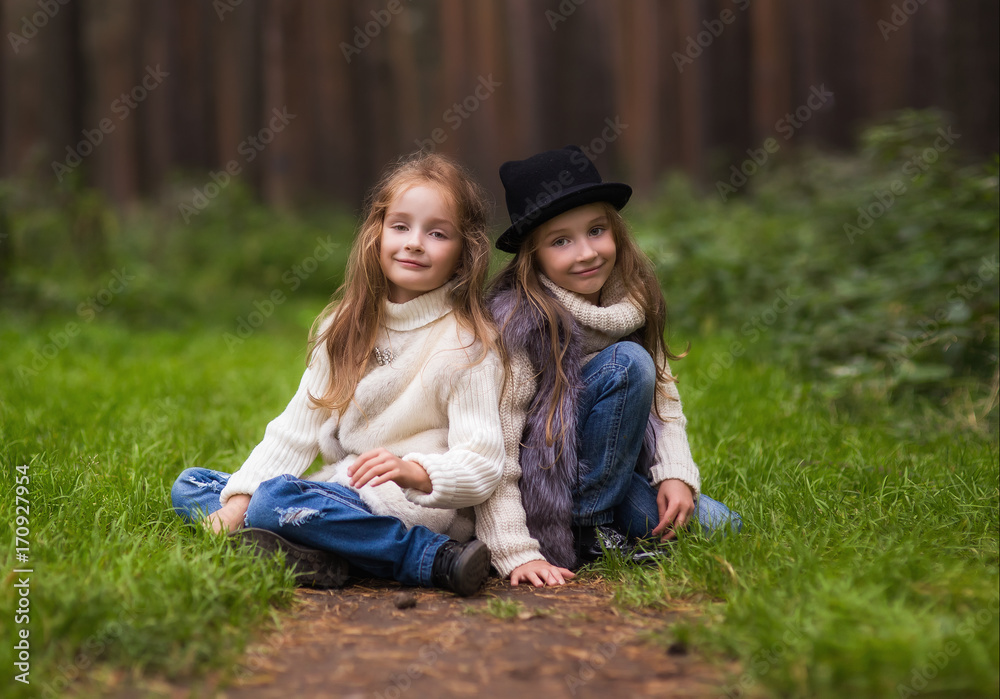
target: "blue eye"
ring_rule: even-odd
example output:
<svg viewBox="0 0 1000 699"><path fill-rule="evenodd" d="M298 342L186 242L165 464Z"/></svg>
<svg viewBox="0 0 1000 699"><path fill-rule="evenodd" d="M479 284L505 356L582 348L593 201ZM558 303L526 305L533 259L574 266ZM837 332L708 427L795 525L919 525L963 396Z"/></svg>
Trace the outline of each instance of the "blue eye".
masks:
<svg viewBox="0 0 1000 699"><path fill-rule="evenodd" d="M602 227L598 226L590 230L590 237L596 237L604 233L606 229Z"/></svg>
<svg viewBox="0 0 1000 699"><path fill-rule="evenodd" d="M569 240L565 238L558 238L552 242L552 247L562 247L569 244Z"/></svg>

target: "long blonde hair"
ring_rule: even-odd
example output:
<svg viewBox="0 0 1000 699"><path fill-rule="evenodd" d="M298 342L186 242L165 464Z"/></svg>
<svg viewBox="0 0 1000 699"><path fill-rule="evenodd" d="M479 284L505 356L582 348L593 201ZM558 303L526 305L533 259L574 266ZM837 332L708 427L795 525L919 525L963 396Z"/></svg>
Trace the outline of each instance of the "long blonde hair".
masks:
<svg viewBox="0 0 1000 699"><path fill-rule="evenodd" d="M555 370L554 394L546 418L546 443L551 445L564 428L556 423L556 412L569 383L562 363L569 348L569 334L574 322L567 308L545 290L538 277L541 272L536 253L540 246L542 238L537 227L508 263L490 283L491 290L509 288L514 290L516 300L514 310L500 329L501 346L506 356L508 349L502 346L506 323L523 307L532 308L544 318L549 335L549 345L552 349L551 361ZM640 343L655 361L657 382L656 404L667 397L663 389L664 381L677 381L657 359L662 356L670 360L679 360L688 353L672 354L663 338L666 325L666 304L652 263L639 248L620 212L608 203L601 202L610 225L616 247L616 267L628 293L645 315L645 324L638 330Z"/></svg>
<svg viewBox="0 0 1000 699"><path fill-rule="evenodd" d="M490 243L488 232L490 198L464 168L450 158L439 154L419 152L402 158L388 167L367 196L364 212L347 264L344 281L313 325L311 333L310 354L321 350L327 352L331 372L325 394L310 397L315 405L343 413L351 403L357 386L364 374L375 345L377 331L384 319L384 303L388 296L388 284L380 264L380 245L385 214L395 198L414 185L437 186L453 206L457 228L462 240L462 249L455 273L451 280L450 298L458 321L480 344L477 361L496 348L495 329L485 308L482 291L489 265Z"/></svg>

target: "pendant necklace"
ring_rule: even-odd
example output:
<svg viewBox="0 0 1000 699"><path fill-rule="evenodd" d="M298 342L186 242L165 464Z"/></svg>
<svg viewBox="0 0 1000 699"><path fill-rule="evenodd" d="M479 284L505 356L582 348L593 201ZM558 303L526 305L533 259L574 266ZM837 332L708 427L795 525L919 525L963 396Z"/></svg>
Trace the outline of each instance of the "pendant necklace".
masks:
<svg viewBox="0 0 1000 699"><path fill-rule="evenodd" d="M373 352L376 360L379 366L389 365L395 359L395 355L392 350L391 341L389 337L388 330L386 330L386 335L388 347L382 348L375 346Z"/></svg>

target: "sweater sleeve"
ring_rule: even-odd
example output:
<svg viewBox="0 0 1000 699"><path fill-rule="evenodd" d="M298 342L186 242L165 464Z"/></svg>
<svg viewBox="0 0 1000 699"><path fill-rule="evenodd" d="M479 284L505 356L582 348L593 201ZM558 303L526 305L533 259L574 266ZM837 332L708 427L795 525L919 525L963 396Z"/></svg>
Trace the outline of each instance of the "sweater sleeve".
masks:
<svg viewBox="0 0 1000 699"><path fill-rule="evenodd" d="M511 374L505 387L500 412L506 454L500 483L490 499L476 507L476 535L490 550L494 566L504 579L517 567L533 560L544 560L536 540L532 538L528 530L519 488L521 469L519 463L520 443L528 407L536 389L532 370L526 357L520 356L511 360Z"/></svg>
<svg viewBox="0 0 1000 699"><path fill-rule="evenodd" d="M481 362L462 372L452 384L448 398L448 451L442 454L409 453L401 458L421 464L431 480L432 492L424 493L415 489L404 489L407 500L425 507L453 509L477 505L489 498L499 482L503 468L504 446L499 414L499 386L502 379L499 358L491 353Z"/></svg>
<svg viewBox="0 0 1000 699"><path fill-rule="evenodd" d="M651 470L651 480L654 486L667 479L678 479L689 485L696 495L700 492L701 482L699 470L692 457L686 433L686 419L683 413L677 385L674 381L666 380L659 385L667 395L666 399L658 394L651 414L657 433L655 460ZM663 359L663 366L670 375L669 364Z"/></svg>
<svg viewBox="0 0 1000 699"><path fill-rule="evenodd" d="M261 482L283 474L298 476L307 470L318 453L320 429L332 413L328 409L316 408L311 401L309 395L318 396L325 392L329 376L329 361L324 351L317 351L301 379L297 391L283 412L268 424L263 439L253 450L240 469L234 473L220 495L220 502L224 505L233 494L253 494Z"/></svg>

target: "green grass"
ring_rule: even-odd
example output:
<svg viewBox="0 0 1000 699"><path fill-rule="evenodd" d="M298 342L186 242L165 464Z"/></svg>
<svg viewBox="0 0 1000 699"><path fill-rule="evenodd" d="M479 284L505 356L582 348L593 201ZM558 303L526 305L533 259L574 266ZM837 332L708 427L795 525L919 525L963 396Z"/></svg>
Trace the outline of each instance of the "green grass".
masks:
<svg viewBox="0 0 1000 699"><path fill-rule="evenodd" d="M995 434L961 429L941 411L861 399L843 414L795 375L770 361L764 342L685 401L692 447L704 473L705 491L742 513L743 534L711 540L688 535L659 567L639 569L611 560L601 571L617 582L617 603L630 607L666 606L675 598L701 602L702 615L657 635L665 646L680 640L705 657L739 659L746 674L728 680L731 697L752 689L784 696L895 696L924 677L924 696L995 695L998 679L998 448ZM269 626L291 598L291 579L280 567L232 548L224 540L184 527L168 506L169 487L178 472L189 465L235 470L291 395L302 369L307 318L323 304L301 301L231 353L222 338L225 327L170 331L130 330L110 320L90 323L36 375L21 381L19 371L63 324L37 325L9 318L0 325L0 341L5 349L0 410L0 513L13 523L16 468L24 464L29 475L31 580L31 688L13 682L15 579L9 575L0 591L0 682L17 696L62 696L61 685L104 665L181 679L230 667L253 633ZM697 341L691 356L675 366L683 381L728 343ZM5 572L18 567L11 544L0 555ZM502 618L513 612L498 601L488 612Z"/></svg>
<svg viewBox="0 0 1000 699"><path fill-rule="evenodd" d="M920 413L915 405L886 406L870 399L848 414L839 414L798 379L779 367L750 359L738 363L685 404L693 450L701 465L705 492L727 503L744 517L741 536L709 539L689 535L655 568L637 568L611 558L601 571L617 582L616 601L626 607L658 607L679 596L704 600L704 616L662 631L659 642L690 642L701 655L740 659L743 674L730 678L724 695L739 697L753 690L791 697L997 696L998 684L998 453L996 437L959 429L941 412ZM698 366L698 353L676 366L682 378Z"/></svg>
<svg viewBox="0 0 1000 699"><path fill-rule="evenodd" d="M169 506L169 488L184 467L199 465L232 471L237 468L292 393L304 363L304 327L246 344L230 354L219 330L184 333L130 332L120 326L94 321L36 375L21 381L18 371L62 324L39 327L1 325L0 338L6 360L0 367L3 390L0 411L0 512L6 522L15 523L15 478L21 465L28 476L30 564L16 562L13 535L0 553L4 574L16 568L30 567L30 688L13 681L14 640L15 578L6 576L0 595L3 622L0 649L0 681L5 697L23 695L64 696L62 688L100 662L175 677L230 666L254 633L291 600L291 577L279 566L231 547L224 539L184 527Z"/></svg>
<svg viewBox="0 0 1000 699"><path fill-rule="evenodd" d="M512 619L517 617L525 611L523 604L516 600L507 600L493 596L487 603L481 612L499 619Z"/></svg>

